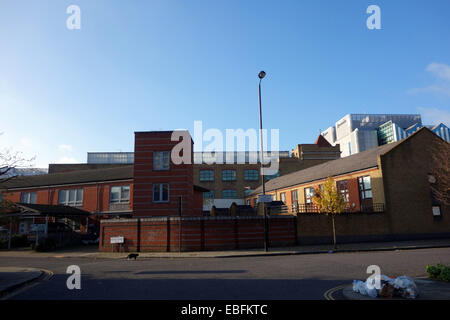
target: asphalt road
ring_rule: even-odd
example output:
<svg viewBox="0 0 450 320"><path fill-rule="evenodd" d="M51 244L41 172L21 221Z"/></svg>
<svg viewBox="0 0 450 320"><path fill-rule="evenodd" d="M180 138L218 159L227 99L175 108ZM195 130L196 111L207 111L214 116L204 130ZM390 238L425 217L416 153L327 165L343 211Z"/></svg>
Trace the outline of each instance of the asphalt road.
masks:
<svg viewBox="0 0 450 320"><path fill-rule="evenodd" d="M450 248L396 251L299 255L258 257L220 258L160 258L129 260L78 258L56 258L4 257L0 258L0 266L32 267L50 270L54 273L53 277L28 288L11 297L11 299L156 299L232 299L280 299L284 300L301 299L325 299L324 294L327 290L343 284L348 284L354 279L367 279L366 268L370 265L379 265L382 273L392 276L407 275L414 277L426 276L425 268L427 264L450 264ZM69 290L65 284L69 276L66 272L69 265L78 265L81 270L81 290ZM338 299L342 297L338 292L334 297Z"/></svg>

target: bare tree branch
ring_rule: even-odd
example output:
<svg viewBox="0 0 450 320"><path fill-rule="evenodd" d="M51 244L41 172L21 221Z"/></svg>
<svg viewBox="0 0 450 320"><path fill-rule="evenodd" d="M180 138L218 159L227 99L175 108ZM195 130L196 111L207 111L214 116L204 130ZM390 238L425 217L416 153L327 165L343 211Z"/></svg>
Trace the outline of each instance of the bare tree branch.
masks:
<svg viewBox="0 0 450 320"><path fill-rule="evenodd" d="M28 159L23 156L21 152L15 151L14 153L10 148L6 148L0 151L0 189L2 184L8 181L17 177L16 168L22 168L31 167L31 163L35 158L35 157ZM4 133L0 132L0 136Z"/></svg>
<svg viewBox="0 0 450 320"><path fill-rule="evenodd" d="M449 172L450 164L450 144L442 140L437 142L431 147L432 153L432 166L431 173L435 179L435 183L431 183L431 188L433 192L435 198L441 202L441 204L448 206L450 205L450 170Z"/></svg>

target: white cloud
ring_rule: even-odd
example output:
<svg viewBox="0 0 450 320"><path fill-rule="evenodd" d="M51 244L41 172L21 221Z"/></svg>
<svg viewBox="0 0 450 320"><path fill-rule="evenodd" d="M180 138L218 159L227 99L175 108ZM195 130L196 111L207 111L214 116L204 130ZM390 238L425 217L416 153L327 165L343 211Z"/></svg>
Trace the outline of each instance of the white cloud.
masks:
<svg viewBox="0 0 450 320"><path fill-rule="evenodd" d="M431 93L443 95L450 96L450 85L447 86L443 85L432 85L427 87L421 88L415 88L408 90L408 93L412 94L423 93Z"/></svg>
<svg viewBox="0 0 450 320"><path fill-rule="evenodd" d="M448 80L450 80L450 66L443 64L435 63L433 62L427 66L425 70L432 73L437 77L441 79Z"/></svg>
<svg viewBox="0 0 450 320"><path fill-rule="evenodd" d="M63 152L65 151L68 152L72 152L73 150L72 146L70 145L64 144L62 144L58 146L58 149Z"/></svg>
<svg viewBox="0 0 450 320"><path fill-rule="evenodd" d="M59 158L57 162L58 163L78 163L80 162L76 159L71 157L62 156L64 157Z"/></svg>
<svg viewBox="0 0 450 320"><path fill-rule="evenodd" d="M425 87L421 88L414 88L407 91L411 94L424 93L432 93L446 96L450 96L450 67L449 65L432 62L424 69L433 75L435 79L435 83Z"/></svg>
<svg viewBox="0 0 450 320"><path fill-rule="evenodd" d="M56 163L80 163L80 161L74 157L73 156L73 148L71 145L65 144L60 144L59 146L58 144L59 158Z"/></svg>
<svg viewBox="0 0 450 320"><path fill-rule="evenodd" d="M422 116L422 122L427 125L427 124L434 125L442 123L450 127L450 110L444 110L436 108L429 108L419 107L418 109Z"/></svg>

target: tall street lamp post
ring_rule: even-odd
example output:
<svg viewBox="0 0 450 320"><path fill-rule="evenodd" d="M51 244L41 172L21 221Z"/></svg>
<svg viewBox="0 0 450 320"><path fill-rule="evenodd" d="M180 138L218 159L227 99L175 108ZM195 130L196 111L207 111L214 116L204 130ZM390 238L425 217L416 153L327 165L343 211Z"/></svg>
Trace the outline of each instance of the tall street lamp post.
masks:
<svg viewBox="0 0 450 320"><path fill-rule="evenodd" d="M261 154L260 158L261 172L262 181L263 195L263 200L265 201L265 188L264 169L263 163L264 161L263 136L262 127L262 118L261 95L261 82L264 77L265 77L266 73L262 71L258 74L259 80L260 78L259 85L259 111L260 133L260 144ZM268 250L268 222L265 202L264 202L263 201L264 223L264 248L267 253Z"/></svg>

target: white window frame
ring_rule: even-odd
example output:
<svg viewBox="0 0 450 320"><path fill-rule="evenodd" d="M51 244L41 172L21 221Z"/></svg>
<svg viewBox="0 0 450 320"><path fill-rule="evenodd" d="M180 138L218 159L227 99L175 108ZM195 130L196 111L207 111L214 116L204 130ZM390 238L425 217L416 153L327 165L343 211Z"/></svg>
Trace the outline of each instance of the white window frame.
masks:
<svg viewBox="0 0 450 320"><path fill-rule="evenodd" d="M123 185L119 186L111 186L110 191L110 204L116 204L129 203L130 201L130 185ZM112 193L113 188L119 188L119 196L118 200L113 202L112 199ZM127 198L123 198L123 190L124 188L128 188L128 196Z"/></svg>
<svg viewBox="0 0 450 320"><path fill-rule="evenodd" d="M36 192L22 192L21 195L20 201L23 203L30 204L36 204L37 195ZM31 195L34 194L34 202L31 201L32 199ZM25 201L22 201L23 198L26 198Z"/></svg>
<svg viewBox="0 0 450 320"><path fill-rule="evenodd" d="M154 151L153 154L153 170L159 171L170 170L170 151Z"/></svg>
<svg viewBox="0 0 450 320"><path fill-rule="evenodd" d="M79 207L83 205L83 191L82 187L77 189L63 189L59 190L58 195L58 204L61 205L72 206ZM69 201L70 196L70 192L71 190L75 190L75 196L74 201ZM61 199L61 193L65 191L65 199ZM77 197L80 192L81 194L81 200L77 202Z"/></svg>
<svg viewBox="0 0 450 320"><path fill-rule="evenodd" d="M369 199L373 199L373 192L372 183L372 179L370 175L365 175L367 176L362 176L358 177L358 187L361 200ZM366 189L366 180L368 180L369 188ZM362 189L361 190L361 185L364 188ZM369 194L370 194L370 196L366 196Z"/></svg>
<svg viewBox="0 0 450 320"><path fill-rule="evenodd" d="M168 203L170 199L170 188L169 183L156 183L152 185L152 202L155 203ZM167 187L167 200L162 200L163 196L163 186L166 185ZM156 186L159 186L159 196L160 194L159 200L155 200L155 193L154 191Z"/></svg>
<svg viewBox="0 0 450 320"><path fill-rule="evenodd" d="M314 187L306 187L305 189L304 187L305 204L313 204L313 198L316 192Z"/></svg>

